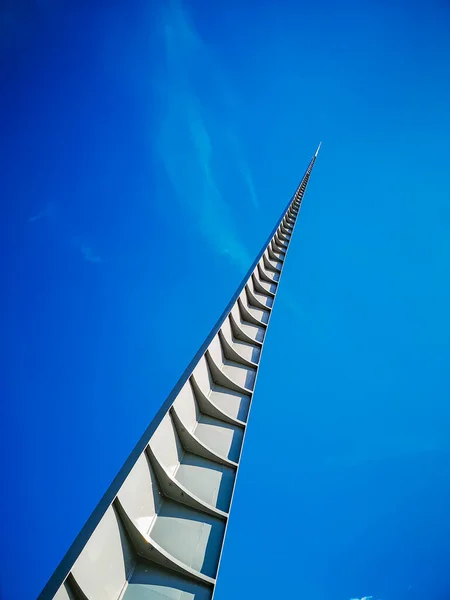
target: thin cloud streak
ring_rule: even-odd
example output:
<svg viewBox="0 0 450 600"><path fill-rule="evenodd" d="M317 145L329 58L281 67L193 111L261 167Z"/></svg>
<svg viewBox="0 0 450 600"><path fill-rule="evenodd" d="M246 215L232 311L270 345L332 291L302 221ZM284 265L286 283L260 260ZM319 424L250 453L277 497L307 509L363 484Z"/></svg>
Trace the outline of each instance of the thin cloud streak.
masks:
<svg viewBox="0 0 450 600"><path fill-rule="evenodd" d="M35 215L30 217L28 220L28 223L32 223L42 219L43 218L51 215L52 206L49 202L45 207L45 208Z"/></svg>
<svg viewBox="0 0 450 600"><path fill-rule="evenodd" d="M73 236L70 242L73 250L81 254L82 258L88 262L95 263L102 263L103 259L99 256L89 242L77 236Z"/></svg>
<svg viewBox="0 0 450 600"><path fill-rule="evenodd" d="M95 254L92 248L88 246L82 245L81 248L81 252L85 260L89 262L95 263L99 263L102 262L102 258Z"/></svg>
<svg viewBox="0 0 450 600"><path fill-rule="evenodd" d="M91 245L78 236L70 235L69 236L67 224L60 214L58 214L53 203L49 202L40 212L30 217L27 221L29 223L35 223L47 217L52 217L51 223L53 232L57 235L63 245L69 244L72 249L80 252L84 260L93 263L100 263L104 261L93 249Z"/></svg>
<svg viewBox="0 0 450 600"><path fill-rule="evenodd" d="M158 138L159 151L165 167L179 200L195 219L202 234L221 254L227 255L244 271L251 262L251 256L239 238L225 198L225 187L231 171L233 177L240 178L246 196L255 208L258 204L257 197L250 169L246 161L239 139L226 118L228 113L225 99L233 95L224 81L224 76L213 60L210 51L200 38L190 22L181 4L173 1L165 14L163 29L167 64L165 83L157 85L159 94L163 91L165 107Z"/></svg>

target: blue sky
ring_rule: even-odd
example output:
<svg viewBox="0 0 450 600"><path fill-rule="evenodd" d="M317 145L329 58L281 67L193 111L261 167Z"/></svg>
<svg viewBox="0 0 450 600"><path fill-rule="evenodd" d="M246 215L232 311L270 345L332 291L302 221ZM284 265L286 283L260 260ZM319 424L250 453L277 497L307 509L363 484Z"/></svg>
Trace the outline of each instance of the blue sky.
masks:
<svg viewBox="0 0 450 600"><path fill-rule="evenodd" d="M277 2L156 2L76 3L52 1L3 3L0 19L2 236L3 293L1 299L4 416L2 420L3 540L2 599L35 598L222 310L294 190L319 140L323 142L289 255L264 354L215 600L228 598L303 597L313 600L343 599L368 595L385 600L441 599L450 593L446 559L450 551L450 444L449 373L450 229L450 79L449 6L444 2Z"/></svg>

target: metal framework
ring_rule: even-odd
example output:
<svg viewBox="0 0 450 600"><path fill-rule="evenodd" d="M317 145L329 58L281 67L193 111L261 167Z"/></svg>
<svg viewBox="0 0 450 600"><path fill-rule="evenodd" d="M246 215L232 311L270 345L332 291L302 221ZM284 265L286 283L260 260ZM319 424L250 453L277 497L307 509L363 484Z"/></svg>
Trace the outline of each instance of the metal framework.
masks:
<svg viewBox="0 0 450 600"><path fill-rule="evenodd" d="M297 190L263 248L222 315L152 422L40 595L38 600L211 600L213 596L245 434L264 342L286 255L310 175L318 153L318 147Z"/></svg>

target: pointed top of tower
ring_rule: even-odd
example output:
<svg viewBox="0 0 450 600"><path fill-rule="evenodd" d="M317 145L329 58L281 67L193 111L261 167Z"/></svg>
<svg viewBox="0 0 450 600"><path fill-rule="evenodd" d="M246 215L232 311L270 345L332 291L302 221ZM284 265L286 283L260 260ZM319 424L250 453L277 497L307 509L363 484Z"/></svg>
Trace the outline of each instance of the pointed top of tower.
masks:
<svg viewBox="0 0 450 600"><path fill-rule="evenodd" d="M320 142L315 153L314 157L316 158L319 152L322 142Z"/></svg>

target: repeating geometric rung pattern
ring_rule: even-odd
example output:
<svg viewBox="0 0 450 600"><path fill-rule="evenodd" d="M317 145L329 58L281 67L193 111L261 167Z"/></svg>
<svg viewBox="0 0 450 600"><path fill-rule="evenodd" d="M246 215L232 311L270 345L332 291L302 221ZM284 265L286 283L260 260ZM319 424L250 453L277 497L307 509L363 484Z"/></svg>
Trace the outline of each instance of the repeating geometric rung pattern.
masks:
<svg viewBox="0 0 450 600"><path fill-rule="evenodd" d="M226 525L264 341L286 253L314 159L281 223L228 315L157 428L120 489L116 497L103 516L54 598L58 600L210 600L213 594Z"/></svg>

